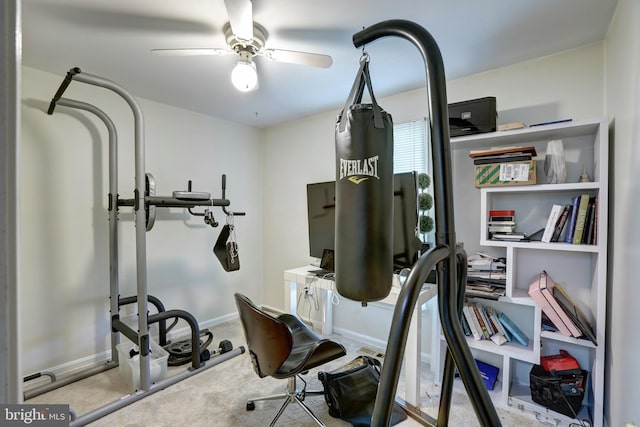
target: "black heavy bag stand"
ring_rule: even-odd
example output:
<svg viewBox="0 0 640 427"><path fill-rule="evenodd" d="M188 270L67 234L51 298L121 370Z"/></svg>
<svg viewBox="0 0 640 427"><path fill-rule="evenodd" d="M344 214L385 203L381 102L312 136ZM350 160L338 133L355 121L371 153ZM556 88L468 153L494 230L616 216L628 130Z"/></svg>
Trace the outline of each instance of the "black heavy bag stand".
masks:
<svg viewBox="0 0 640 427"><path fill-rule="evenodd" d="M391 116L380 108L374 96L369 75L368 56L361 58L361 64L344 108L338 117L335 133L336 155L336 176L335 263L336 285L338 293L347 298L364 303L384 299L391 290L393 271L393 125ZM361 104L365 85L367 85L372 104Z"/></svg>
<svg viewBox="0 0 640 427"><path fill-rule="evenodd" d="M437 266L439 315L448 347L444 367L441 398L438 419L435 420L420 412L419 408L407 408L412 416L421 419L427 425L447 426L448 422L455 366L458 369L481 426L491 427L502 426L493 404L482 381L467 343L461 325L461 317L467 268L466 255L463 249L457 248L454 223L453 196L445 73L441 55L437 44L429 32L416 23L403 20L388 20L364 29L353 36L354 45L359 48L382 37L395 36L409 40L418 48L424 60L427 77L427 88L433 159L433 176L436 231L436 246L417 261L401 291L395 308L387 346L385 359L371 424L373 426L385 426L389 424L411 317L421 289L430 271Z"/></svg>

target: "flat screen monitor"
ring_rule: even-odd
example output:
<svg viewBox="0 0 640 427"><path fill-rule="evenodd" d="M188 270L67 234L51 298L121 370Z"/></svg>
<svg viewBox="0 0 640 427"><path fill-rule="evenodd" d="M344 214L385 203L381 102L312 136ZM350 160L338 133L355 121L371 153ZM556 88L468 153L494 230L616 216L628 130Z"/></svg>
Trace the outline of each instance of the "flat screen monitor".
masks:
<svg viewBox="0 0 640 427"><path fill-rule="evenodd" d="M393 235L394 270L413 266L417 259L420 246L420 242L417 236L418 222L418 212L417 199L418 193L416 172L394 174L394 200ZM335 181L312 183L307 185L308 226L310 257L321 258L325 249L334 249L335 243Z"/></svg>

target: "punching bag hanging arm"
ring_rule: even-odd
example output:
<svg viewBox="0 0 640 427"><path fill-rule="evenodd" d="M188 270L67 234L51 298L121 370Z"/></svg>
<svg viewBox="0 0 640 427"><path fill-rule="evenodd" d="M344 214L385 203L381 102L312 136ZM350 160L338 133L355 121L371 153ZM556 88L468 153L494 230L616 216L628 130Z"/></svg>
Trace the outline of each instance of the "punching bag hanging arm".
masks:
<svg viewBox="0 0 640 427"><path fill-rule="evenodd" d="M383 37L394 36L404 38L415 45L423 57L427 78L427 97L433 158L434 201L436 229L436 248L421 257L413 268L421 271L425 265L438 263L438 303L440 317L450 356L457 366L481 426L492 427L501 425L494 406L482 381L461 327L458 294L464 291L464 284L458 281L466 276L466 265L457 266L466 256L458 257L455 234L448 115L445 73L441 54L438 45L428 31L414 22L403 20L387 20L364 29L353 36L353 44L357 48ZM371 426L385 426L389 423L399 372L393 368L401 363L403 348L389 357L389 344L385 364L383 368ZM416 304L409 291L400 293L391 327L388 343L406 341L410 322L400 322L396 320L409 317ZM441 397L440 411L442 416L437 421L438 426L447 426L451 394L451 387ZM421 274L411 274L404 286L421 288L424 281ZM453 363L446 363L442 383L447 385L454 374Z"/></svg>

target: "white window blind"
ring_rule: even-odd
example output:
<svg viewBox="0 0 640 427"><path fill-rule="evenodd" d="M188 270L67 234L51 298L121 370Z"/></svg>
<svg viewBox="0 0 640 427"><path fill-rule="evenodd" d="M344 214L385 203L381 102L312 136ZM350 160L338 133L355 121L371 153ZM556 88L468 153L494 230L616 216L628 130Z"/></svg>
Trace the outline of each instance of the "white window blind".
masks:
<svg viewBox="0 0 640 427"><path fill-rule="evenodd" d="M418 120L394 125L393 133L394 137L394 173L400 173L414 171L429 173L427 169L428 160L427 137L427 128L425 119Z"/></svg>

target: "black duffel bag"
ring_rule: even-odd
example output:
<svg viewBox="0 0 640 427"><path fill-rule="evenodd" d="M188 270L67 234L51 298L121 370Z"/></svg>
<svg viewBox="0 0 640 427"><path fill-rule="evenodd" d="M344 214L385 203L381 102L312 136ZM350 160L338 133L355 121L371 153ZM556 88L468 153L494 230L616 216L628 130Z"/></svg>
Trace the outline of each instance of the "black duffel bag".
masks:
<svg viewBox="0 0 640 427"><path fill-rule="evenodd" d="M351 362L335 371L318 373L318 377L323 385L325 398L331 416L342 419L350 423L355 427L370 427L380 376L380 363L375 359L365 356L359 356ZM390 425L395 425L408 417L403 409L396 403L394 403Z"/></svg>

